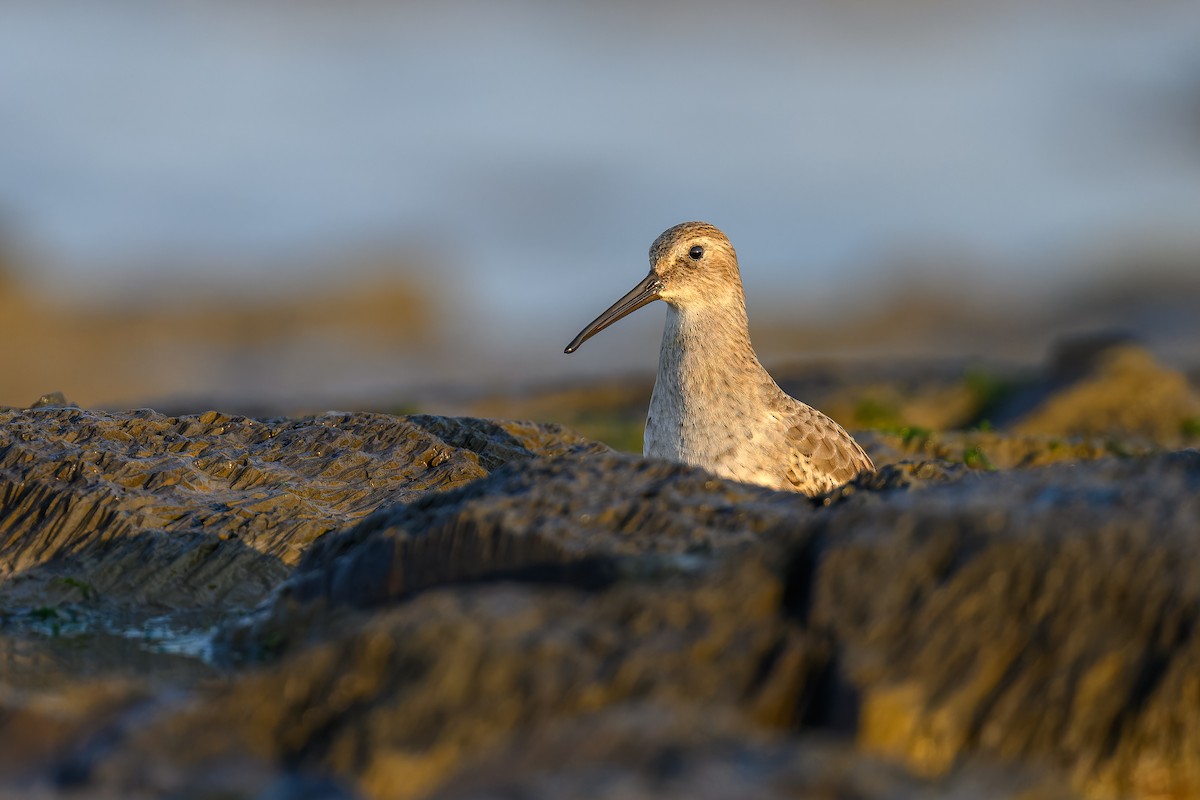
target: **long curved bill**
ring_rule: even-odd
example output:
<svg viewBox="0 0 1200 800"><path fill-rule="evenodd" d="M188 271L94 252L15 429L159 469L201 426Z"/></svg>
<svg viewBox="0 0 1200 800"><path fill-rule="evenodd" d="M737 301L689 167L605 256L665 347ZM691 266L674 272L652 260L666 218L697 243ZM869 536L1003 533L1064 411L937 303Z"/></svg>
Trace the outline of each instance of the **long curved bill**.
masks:
<svg viewBox="0 0 1200 800"><path fill-rule="evenodd" d="M563 351L568 354L575 352L586 340L636 310L660 298L662 284L657 275L653 271L629 292L601 314L581 331Z"/></svg>

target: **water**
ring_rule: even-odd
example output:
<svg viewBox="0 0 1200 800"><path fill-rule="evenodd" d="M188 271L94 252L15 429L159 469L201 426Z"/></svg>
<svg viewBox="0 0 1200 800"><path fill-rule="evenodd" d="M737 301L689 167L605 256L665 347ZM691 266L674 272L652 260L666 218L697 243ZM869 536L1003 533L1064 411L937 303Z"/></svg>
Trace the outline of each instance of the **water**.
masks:
<svg viewBox="0 0 1200 800"><path fill-rule="evenodd" d="M149 281L276 291L329 279L327 256L363 248L431 253L437 269L422 276L440 290L470 367L506 361L537 346L537 360L556 354L574 331L645 274L645 249L658 231L682 219L705 218L725 228L740 250L752 309L801 310L878 291L900 261L931 264L983 289L1029 285L1030 292L1084 281L1109 252L1126 249L1200 246L1200 2L1173 0L1144 3L837 3L583 4L454 2L437 4L111 0L13 0L0 7L0 221L41 258L37 282L69 294L116 298ZM585 363L646 366L653 356L627 350L658 322L647 318ZM586 368L577 356L554 370Z"/></svg>
<svg viewBox="0 0 1200 800"><path fill-rule="evenodd" d="M5 616L0 623L0 687L7 689L56 691L80 682L112 678L141 680L159 688L190 688L199 681L221 675L213 660L213 638L217 625L229 616L211 610L154 615L140 612L102 612L82 607L65 605L29 610Z"/></svg>

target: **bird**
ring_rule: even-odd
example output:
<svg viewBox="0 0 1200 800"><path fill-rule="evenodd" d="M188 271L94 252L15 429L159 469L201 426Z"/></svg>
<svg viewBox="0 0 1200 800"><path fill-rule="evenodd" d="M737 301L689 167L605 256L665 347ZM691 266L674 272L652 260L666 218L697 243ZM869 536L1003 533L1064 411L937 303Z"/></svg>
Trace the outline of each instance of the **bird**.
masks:
<svg viewBox="0 0 1200 800"><path fill-rule="evenodd" d="M736 252L726 235L714 225L703 222L683 222L668 229L655 239L649 250L650 271L643 280L590 323L564 349L573 354L585 341L629 314L657 300L664 300L667 308L656 379L647 415L643 456L695 466L724 478L817 497L875 468L868 454L838 423L816 409L787 395L761 364L750 341L747 312Z"/></svg>

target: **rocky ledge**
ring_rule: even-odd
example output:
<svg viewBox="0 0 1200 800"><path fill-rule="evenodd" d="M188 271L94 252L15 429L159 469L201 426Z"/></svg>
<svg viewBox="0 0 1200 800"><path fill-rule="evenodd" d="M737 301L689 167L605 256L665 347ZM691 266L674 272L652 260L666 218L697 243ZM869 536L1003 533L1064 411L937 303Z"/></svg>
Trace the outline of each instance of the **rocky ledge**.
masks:
<svg viewBox="0 0 1200 800"><path fill-rule="evenodd" d="M1141 424L1129 435L1072 421L1070 432L1048 434L1017 418L1002 431L884 431L863 437L882 469L815 500L722 481L704 472L618 453L555 426L476 419L351 413L280 420L89 411L51 403L0 412L0 554L5 690L0 696L0 797L695 798L842 796L870 798L1193 797L1200 789L1200 453ZM106 621L129 615L170 625L209 611L202 648L189 650L161 636L152 666L110 650ZM1042 425L1066 406L1040 403ZM1059 391L1088 394L1077 381Z"/></svg>
<svg viewBox="0 0 1200 800"><path fill-rule="evenodd" d="M179 607L238 607L257 602L290 572L310 543L328 532L343 529L386 503L401 502L477 480L508 461L608 449L555 426L422 416L331 413L306 418L260 420L211 412L195 416L168 417L147 409L118 414L43 403L35 408L0 410L0 575L0 603L49 602L89 595L114 603Z"/></svg>

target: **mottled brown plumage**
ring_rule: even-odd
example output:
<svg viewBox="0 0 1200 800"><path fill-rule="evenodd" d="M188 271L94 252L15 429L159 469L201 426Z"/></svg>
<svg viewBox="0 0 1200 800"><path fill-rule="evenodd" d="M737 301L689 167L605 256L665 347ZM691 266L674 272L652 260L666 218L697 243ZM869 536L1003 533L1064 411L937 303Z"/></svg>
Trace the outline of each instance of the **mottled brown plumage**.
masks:
<svg viewBox="0 0 1200 800"><path fill-rule="evenodd" d="M588 338L645 304L661 298L668 306L657 377L649 409L644 444L644 454L701 467L723 477L812 495L821 494L874 467L866 453L834 420L783 392L758 361L750 341L743 293L735 250L721 231L705 222L686 222L664 231L650 247L651 271L642 282L585 328L565 350L572 353Z"/></svg>

